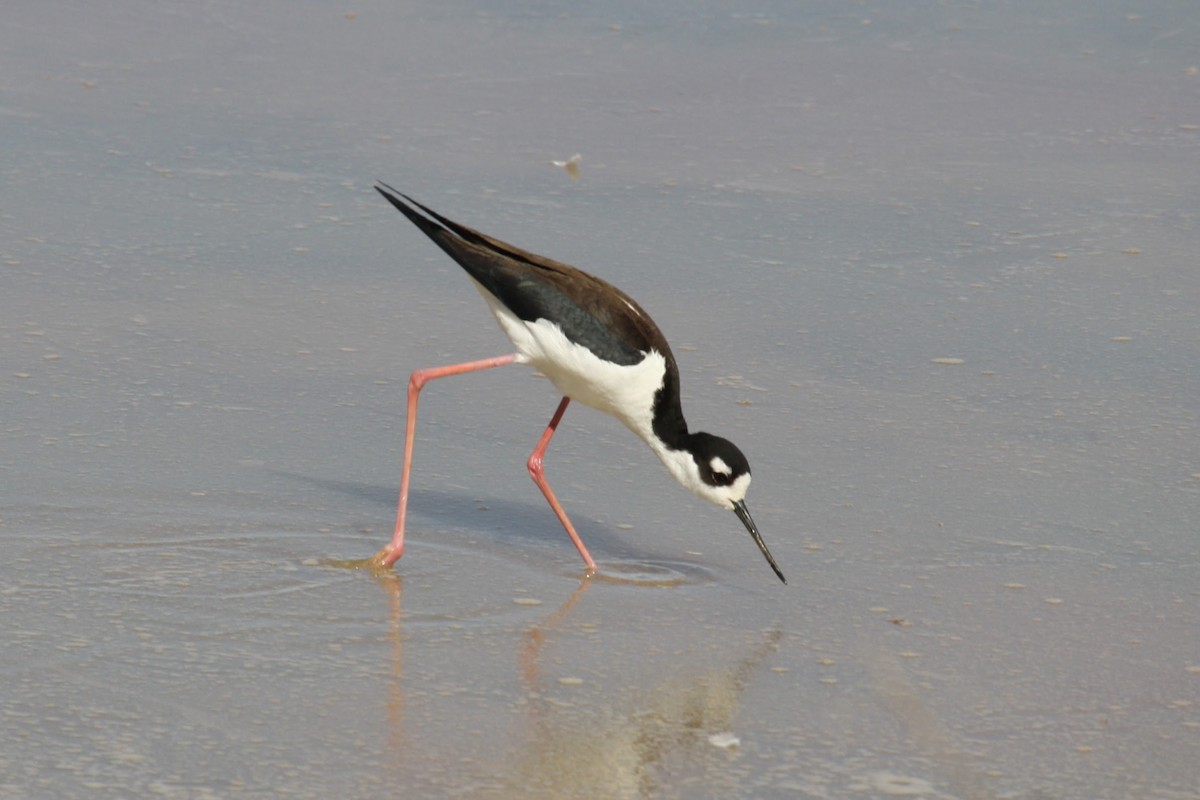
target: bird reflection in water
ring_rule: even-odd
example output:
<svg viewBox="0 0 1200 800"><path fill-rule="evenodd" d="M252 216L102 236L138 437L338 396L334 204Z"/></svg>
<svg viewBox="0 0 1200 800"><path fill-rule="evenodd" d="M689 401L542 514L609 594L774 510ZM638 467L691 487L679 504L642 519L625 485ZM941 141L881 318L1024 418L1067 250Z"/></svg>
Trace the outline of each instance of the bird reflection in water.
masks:
<svg viewBox="0 0 1200 800"><path fill-rule="evenodd" d="M736 721L741 697L770 654L776 650L783 632L777 627L764 631L758 641L725 667L699 672L679 672L648 690L623 691L618 699L593 695L566 703L553 697L544 684L542 667L544 650L596 581L584 579L562 605L527 630L517 659L526 694L522 703L526 725L514 752L499 763L479 763L465 779L473 786L472 797L515 798L642 798L658 796L660 772L669 765L690 763L700 770L723 748L734 746L737 738L729 734ZM394 573L377 572L376 579L390 597L392 616L389 633L393 662L389 681L387 707L393 777L402 786L414 765L406 763L405 696L403 677L403 645L402 578ZM724 767L721 775L703 775L707 793L732 777Z"/></svg>

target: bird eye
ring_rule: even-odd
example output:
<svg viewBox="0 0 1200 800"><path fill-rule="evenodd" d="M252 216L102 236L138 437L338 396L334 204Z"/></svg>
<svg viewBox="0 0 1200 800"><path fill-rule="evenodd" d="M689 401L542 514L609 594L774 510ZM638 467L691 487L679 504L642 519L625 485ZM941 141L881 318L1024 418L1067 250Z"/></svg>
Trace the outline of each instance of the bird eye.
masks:
<svg viewBox="0 0 1200 800"><path fill-rule="evenodd" d="M724 487L732 484L734 476L733 471L727 463L719 456L713 456L708 462L708 476L710 485Z"/></svg>

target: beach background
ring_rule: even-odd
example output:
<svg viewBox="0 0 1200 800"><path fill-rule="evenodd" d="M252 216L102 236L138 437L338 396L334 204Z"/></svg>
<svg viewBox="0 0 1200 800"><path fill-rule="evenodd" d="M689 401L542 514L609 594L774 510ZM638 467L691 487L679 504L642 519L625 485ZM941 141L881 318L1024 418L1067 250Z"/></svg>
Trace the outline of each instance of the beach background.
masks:
<svg viewBox="0 0 1200 800"><path fill-rule="evenodd" d="M555 797L604 798L1200 798L1200 269L1200 7L1188 2L498 2L144 2L12 4L0 29L0 620L0 798ZM464 274L372 190L381 179L464 224L600 275L640 300L676 348L690 425L734 439L753 464L749 507L790 584L780 585L734 516L689 497L618 422L573 404L546 456L548 476L602 569L591 581L523 466L558 399L546 381L515 367L434 383L423 393L406 556L385 576L332 564L373 555L390 537L399 476L407 376L413 369L507 353L509 346ZM582 154L578 181L552 162Z"/></svg>

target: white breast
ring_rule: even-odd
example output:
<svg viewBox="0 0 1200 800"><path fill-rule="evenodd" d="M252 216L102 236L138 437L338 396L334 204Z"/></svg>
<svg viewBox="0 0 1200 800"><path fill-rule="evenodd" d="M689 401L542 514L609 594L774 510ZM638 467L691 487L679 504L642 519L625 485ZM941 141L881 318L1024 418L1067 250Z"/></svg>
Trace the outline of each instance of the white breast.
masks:
<svg viewBox="0 0 1200 800"><path fill-rule="evenodd" d="M529 364L546 376L560 392L574 400L618 418L647 443L652 441L652 409L655 396L662 383L666 368L666 359L656 351L650 351L640 363L628 367L601 360L589 350L568 340L558 325L545 319L529 322L521 320L501 304L487 291L477 284L502 329L515 345L520 362Z"/></svg>

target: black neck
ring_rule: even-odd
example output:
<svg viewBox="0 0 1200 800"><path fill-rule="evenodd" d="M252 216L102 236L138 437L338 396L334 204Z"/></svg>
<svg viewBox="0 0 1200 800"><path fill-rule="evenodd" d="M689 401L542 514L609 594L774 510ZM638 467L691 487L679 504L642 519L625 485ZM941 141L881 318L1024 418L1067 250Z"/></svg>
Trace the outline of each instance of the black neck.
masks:
<svg viewBox="0 0 1200 800"><path fill-rule="evenodd" d="M686 450L689 437L688 427L682 411L680 399L680 385L678 371L673 355L668 351L664 354L667 362L662 386L655 395L652 426L654 434L671 450Z"/></svg>

